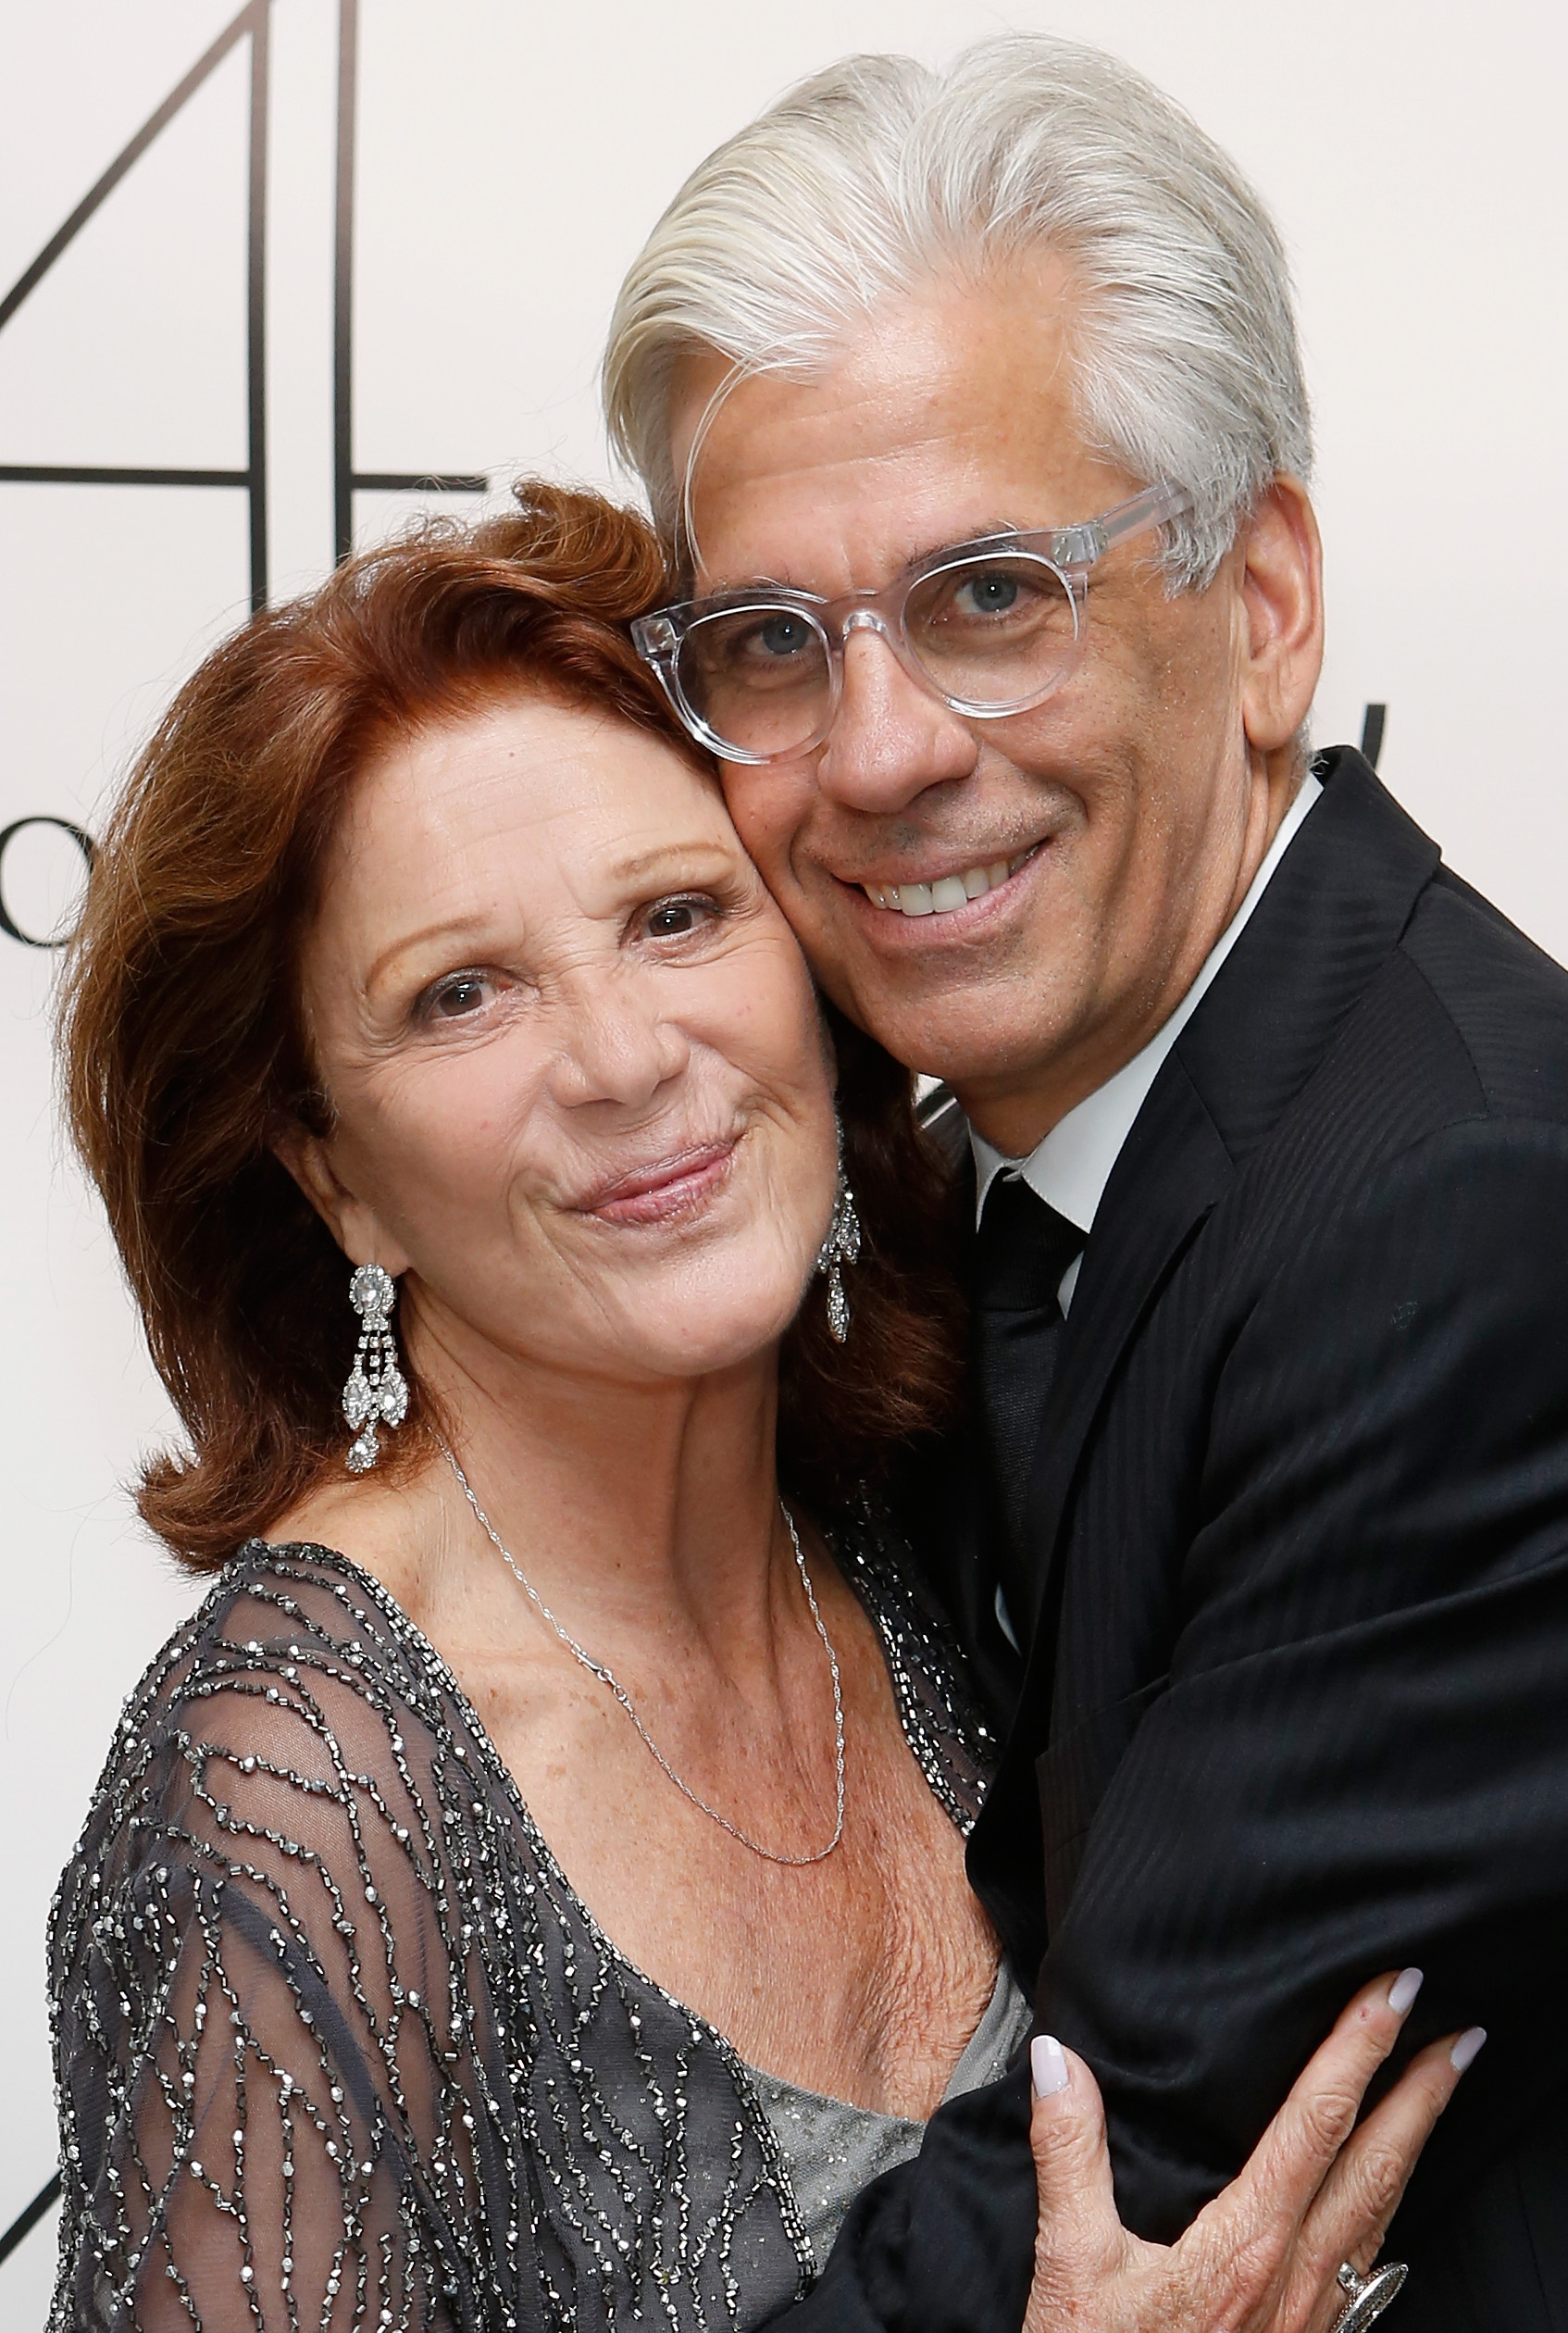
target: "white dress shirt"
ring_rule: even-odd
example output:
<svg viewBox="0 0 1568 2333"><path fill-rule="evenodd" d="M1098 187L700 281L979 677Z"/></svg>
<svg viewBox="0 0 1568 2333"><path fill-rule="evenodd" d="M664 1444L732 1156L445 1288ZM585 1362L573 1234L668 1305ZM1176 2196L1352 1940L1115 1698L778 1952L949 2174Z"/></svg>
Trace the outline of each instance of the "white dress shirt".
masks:
<svg viewBox="0 0 1568 2333"><path fill-rule="evenodd" d="M977 1224L990 1186L1000 1173L1018 1174L1052 1208L1089 1235L1114 1165L1162 1065L1239 937L1297 833L1324 789L1309 771L1237 912L1210 954L1182 1000L1158 1031L1130 1061L1065 1115L1025 1159L1006 1158L971 1128L970 1138L977 1173ZM1058 1293L1064 1315L1069 1306L1082 1260L1081 1253L1066 1268Z"/></svg>

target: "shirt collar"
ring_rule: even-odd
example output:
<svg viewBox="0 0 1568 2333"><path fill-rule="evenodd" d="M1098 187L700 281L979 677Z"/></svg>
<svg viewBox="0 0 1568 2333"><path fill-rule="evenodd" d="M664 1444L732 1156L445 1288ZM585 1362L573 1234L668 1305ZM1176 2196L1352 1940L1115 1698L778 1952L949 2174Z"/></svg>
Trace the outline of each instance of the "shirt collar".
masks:
<svg viewBox="0 0 1568 2333"><path fill-rule="evenodd" d="M1118 1156L1161 1067L1250 920L1288 847L1324 788L1310 771L1300 788L1238 911L1206 959L1184 998L1159 1030L1130 1061L1064 1116L1026 1159L1007 1158L970 1128L977 1182L977 1224L992 1181L1004 1171L1020 1175L1041 1199L1088 1235Z"/></svg>

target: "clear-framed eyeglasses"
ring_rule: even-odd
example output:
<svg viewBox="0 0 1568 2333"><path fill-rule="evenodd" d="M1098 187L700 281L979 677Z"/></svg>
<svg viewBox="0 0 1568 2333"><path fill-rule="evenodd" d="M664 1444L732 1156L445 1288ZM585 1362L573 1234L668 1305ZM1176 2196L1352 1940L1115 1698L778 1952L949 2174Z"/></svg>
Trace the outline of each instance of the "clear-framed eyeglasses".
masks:
<svg viewBox="0 0 1568 2333"><path fill-rule="evenodd" d="M831 601L785 587L743 588L660 609L632 625L633 644L657 675L680 719L696 741L728 763L761 764L810 752L827 738L840 701L845 644L853 630L871 630L885 642L910 676L963 717L992 719L1035 708L1065 681L1082 653L1089 573L1113 545L1180 516L1191 506L1185 490L1163 481L1092 520L1064 528L996 535L939 550L881 592L854 593Z"/></svg>

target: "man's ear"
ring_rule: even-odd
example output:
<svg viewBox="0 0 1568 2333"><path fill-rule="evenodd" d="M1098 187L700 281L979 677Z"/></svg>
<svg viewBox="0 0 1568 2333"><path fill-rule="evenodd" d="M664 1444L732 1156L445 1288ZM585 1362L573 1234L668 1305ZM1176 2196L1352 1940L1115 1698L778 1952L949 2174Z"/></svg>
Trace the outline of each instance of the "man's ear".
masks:
<svg viewBox="0 0 1568 2333"><path fill-rule="evenodd" d="M1322 665L1324 626L1321 538L1306 488L1290 476L1275 479L1241 530L1244 565L1240 586L1248 630L1241 694L1243 724L1249 745L1257 753L1269 755L1289 745L1309 714Z"/></svg>
<svg viewBox="0 0 1568 2333"><path fill-rule="evenodd" d="M292 1178L352 1264L380 1263L394 1279L407 1268L408 1259L398 1245L388 1238L373 1210L343 1183L333 1162L331 1138L313 1132L299 1118L290 1117L276 1129L269 1142L273 1153Z"/></svg>

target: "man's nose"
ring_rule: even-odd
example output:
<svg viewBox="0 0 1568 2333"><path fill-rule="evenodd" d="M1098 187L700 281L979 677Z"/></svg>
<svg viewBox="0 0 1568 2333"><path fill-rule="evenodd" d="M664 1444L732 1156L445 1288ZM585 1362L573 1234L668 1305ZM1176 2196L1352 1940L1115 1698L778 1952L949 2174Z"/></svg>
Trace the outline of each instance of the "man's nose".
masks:
<svg viewBox="0 0 1568 2333"><path fill-rule="evenodd" d="M902 810L929 786L970 776L979 755L972 730L938 695L919 683L902 666L889 642L869 627L853 629L844 643L842 690L835 721L817 759L817 782L825 793L856 810L886 814Z"/></svg>
<svg viewBox="0 0 1568 2333"><path fill-rule="evenodd" d="M682 1074L690 1062L691 1045L685 1031L662 1010L658 975L629 967L619 967L573 983L567 1027L556 1056L553 1083L557 1103L568 1107L604 1102L636 1110L651 1104L663 1085Z"/></svg>

